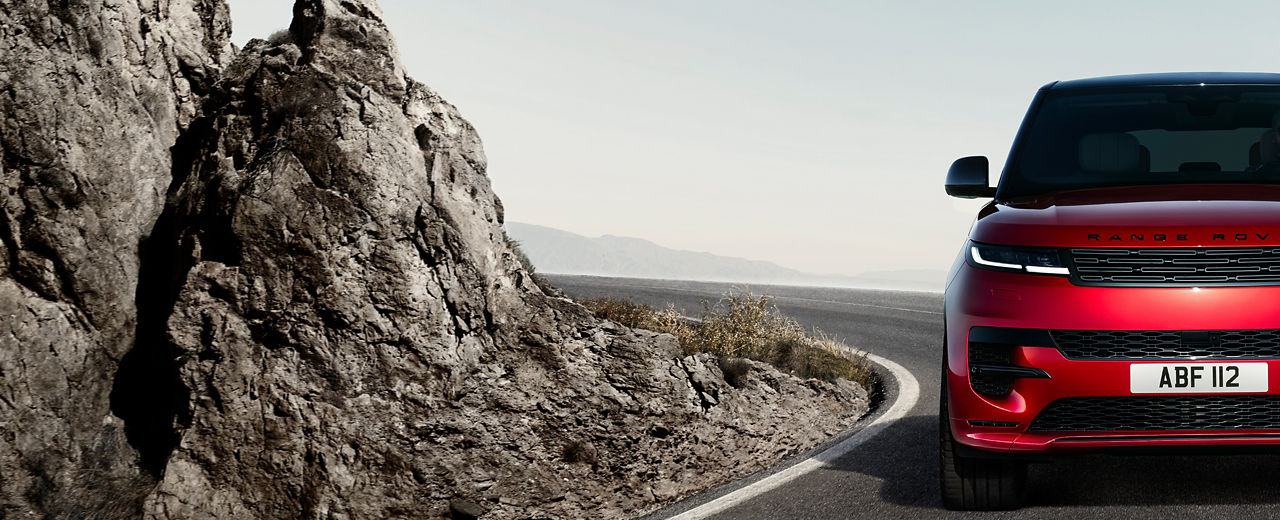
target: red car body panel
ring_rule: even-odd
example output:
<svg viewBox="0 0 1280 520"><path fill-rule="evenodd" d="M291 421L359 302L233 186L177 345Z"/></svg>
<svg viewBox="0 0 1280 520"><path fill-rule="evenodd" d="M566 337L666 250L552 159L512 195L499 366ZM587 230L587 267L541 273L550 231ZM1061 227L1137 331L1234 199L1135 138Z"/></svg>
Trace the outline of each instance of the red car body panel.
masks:
<svg viewBox="0 0 1280 520"><path fill-rule="evenodd" d="M1055 194L984 207L971 234L972 241L1023 246L1078 247L1229 247L1257 245L1280 245L1280 185L1178 185L1088 189Z"/></svg>
<svg viewBox="0 0 1280 520"><path fill-rule="evenodd" d="M946 296L946 364L944 372L951 430L958 443L987 452L1020 453L1067 452L1111 447L1280 445L1280 430L1186 430L1031 433L1026 431L1037 415L1056 399L1067 397L1129 396L1129 365L1142 362L1175 363L1188 360L1070 360L1052 346L1016 346L1011 352L1013 364L1045 370L1051 378L1016 378L1008 397L987 397L976 392L969 382L968 339L973 327L1066 330L1178 330L1280 329L1280 286L1130 287L1075 285L1066 277L980 269L967 262L964 250L950 273ZM993 203L983 208L970 234L972 241L999 245L1102 248L1109 247L1141 248L1280 246L1280 187L1253 185L1188 185L1093 189L1047 195L1035 199ZM1269 393L1280 394L1280 359L1262 361L1268 364ZM970 420L1018 423L1014 427L971 426Z"/></svg>

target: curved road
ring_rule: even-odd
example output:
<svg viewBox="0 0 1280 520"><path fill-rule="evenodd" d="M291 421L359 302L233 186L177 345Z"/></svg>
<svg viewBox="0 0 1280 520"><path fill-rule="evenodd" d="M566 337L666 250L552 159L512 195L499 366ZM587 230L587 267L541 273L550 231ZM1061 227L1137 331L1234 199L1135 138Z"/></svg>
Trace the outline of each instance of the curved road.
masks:
<svg viewBox="0 0 1280 520"><path fill-rule="evenodd" d="M1016 512L959 514L942 509L938 495L937 470L937 403L942 334L940 294L888 291L770 286L753 286L753 293L771 295L780 309L807 326L820 328L853 346L890 359L913 373L921 386L920 399L910 413L835 462L740 503L712 519L839 518L946 518L970 516L988 518L1133 518L1208 517L1223 518L1280 517L1280 455L1080 457L1049 464L1035 464L1030 467L1028 506ZM743 286L727 284L551 275L547 277L574 298L610 296L627 298L661 308L671 304L693 316L701 315L701 300L716 300L728 289L742 290ZM741 486L741 482L719 487L652 514L658 518L673 516Z"/></svg>

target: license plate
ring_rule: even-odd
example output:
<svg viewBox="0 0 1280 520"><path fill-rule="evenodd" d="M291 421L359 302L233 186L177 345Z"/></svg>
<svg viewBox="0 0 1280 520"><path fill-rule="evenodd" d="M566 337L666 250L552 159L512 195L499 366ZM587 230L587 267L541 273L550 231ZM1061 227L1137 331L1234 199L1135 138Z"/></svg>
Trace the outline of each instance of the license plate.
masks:
<svg viewBox="0 0 1280 520"><path fill-rule="evenodd" d="M1244 393L1268 392L1268 376L1267 363L1259 362L1251 363L1179 363L1175 364L1135 363L1130 365L1130 393Z"/></svg>

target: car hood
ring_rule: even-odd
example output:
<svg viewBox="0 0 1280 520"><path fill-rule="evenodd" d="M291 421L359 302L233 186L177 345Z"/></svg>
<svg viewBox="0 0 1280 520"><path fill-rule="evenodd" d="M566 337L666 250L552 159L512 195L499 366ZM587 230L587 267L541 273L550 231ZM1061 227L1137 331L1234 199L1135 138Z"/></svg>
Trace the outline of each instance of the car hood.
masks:
<svg viewBox="0 0 1280 520"><path fill-rule="evenodd" d="M1231 247L1265 245L1280 245L1280 185L1167 185L1159 186L1108 188L1067 191L1008 201L993 202L982 209L971 233L971 238L979 242L1014 245L1083 247Z"/></svg>

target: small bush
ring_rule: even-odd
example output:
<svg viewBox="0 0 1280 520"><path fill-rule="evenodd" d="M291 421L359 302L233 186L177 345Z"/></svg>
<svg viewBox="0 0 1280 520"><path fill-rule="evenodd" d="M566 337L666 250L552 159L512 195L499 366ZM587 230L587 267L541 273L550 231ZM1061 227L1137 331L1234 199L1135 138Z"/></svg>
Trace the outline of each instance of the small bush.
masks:
<svg viewBox="0 0 1280 520"><path fill-rule="evenodd" d="M522 250L518 241L510 237L504 230L503 235L505 244L515 257L517 261L528 274L543 293L552 296L561 296L564 294L544 277L536 273L536 269L532 261Z"/></svg>
<svg viewBox="0 0 1280 520"><path fill-rule="evenodd" d="M615 321L629 327L655 330L656 324L657 312L649 306L617 298L604 297L586 300L581 303L600 318Z"/></svg>
<svg viewBox="0 0 1280 520"><path fill-rule="evenodd" d="M503 235L505 244L515 257L518 262L524 270L530 274L536 273L535 266L531 260L522 250L518 241L510 237L504 230Z"/></svg>
<svg viewBox="0 0 1280 520"><path fill-rule="evenodd" d="M646 305L615 298L586 299L582 304L599 317L629 326L674 334L686 354L705 352L717 355L727 383L736 387L750 366L742 358L764 362L800 377L826 380L849 379L869 388L873 376L865 355L856 355L840 341L816 330L810 335L797 321L780 313L767 297L745 293L728 293L716 304L704 301L701 321L693 323L672 307L658 311Z"/></svg>
<svg viewBox="0 0 1280 520"><path fill-rule="evenodd" d="M667 333L674 335L682 346L690 343L697 332L698 327L698 323L688 318L675 309L674 305L670 305L665 309L655 313L653 320L655 326L650 330L654 330Z"/></svg>
<svg viewBox="0 0 1280 520"><path fill-rule="evenodd" d="M303 77L278 93L270 101L269 107L271 115L276 121L282 122L293 118L306 117L324 110L332 103L332 99L327 94L333 90L321 80L310 77Z"/></svg>
<svg viewBox="0 0 1280 520"><path fill-rule="evenodd" d="M293 35L289 29L286 28L275 31L268 36L268 41L273 44L293 43Z"/></svg>

